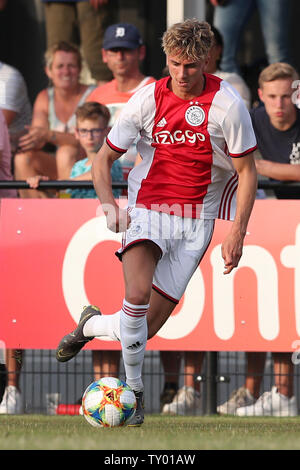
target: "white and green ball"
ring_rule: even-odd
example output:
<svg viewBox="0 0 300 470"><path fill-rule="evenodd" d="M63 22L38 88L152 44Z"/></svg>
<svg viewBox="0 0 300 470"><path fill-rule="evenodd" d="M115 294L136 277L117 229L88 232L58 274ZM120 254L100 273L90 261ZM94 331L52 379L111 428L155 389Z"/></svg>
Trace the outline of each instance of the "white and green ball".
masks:
<svg viewBox="0 0 300 470"><path fill-rule="evenodd" d="M82 400L82 406L83 414L86 419L92 426L99 427L113 427L127 425L134 415L136 410L136 398L132 389L123 381L117 378L111 377L104 377L90 384L85 391Z"/></svg>

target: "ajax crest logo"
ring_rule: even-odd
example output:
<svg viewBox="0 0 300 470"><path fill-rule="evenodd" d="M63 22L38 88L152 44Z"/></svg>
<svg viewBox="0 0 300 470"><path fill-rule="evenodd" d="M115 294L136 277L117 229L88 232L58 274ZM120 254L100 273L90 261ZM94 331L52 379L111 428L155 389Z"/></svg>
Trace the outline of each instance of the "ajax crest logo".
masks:
<svg viewBox="0 0 300 470"><path fill-rule="evenodd" d="M192 126L198 126L202 124L204 122L205 118L205 113L203 109L200 106L196 105L192 105L187 109L185 114L185 118L188 124Z"/></svg>

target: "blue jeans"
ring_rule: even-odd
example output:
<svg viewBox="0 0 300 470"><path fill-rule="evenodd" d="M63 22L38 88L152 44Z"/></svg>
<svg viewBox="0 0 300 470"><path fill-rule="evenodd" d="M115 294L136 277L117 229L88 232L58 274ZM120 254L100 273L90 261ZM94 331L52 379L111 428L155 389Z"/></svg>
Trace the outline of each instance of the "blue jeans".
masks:
<svg viewBox="0 0 300 470"><path fill-rule="evenodd" d="M290 0L229 0L225 6L221 6L215 7L214 18L214 25L219 31L223 37L224 45L222 59L220 66L223 71L240 73L236 57L241 35L246 24L255 9L258 8L267 57L269 63L290 61L289 44L289 34Z"/></svg>

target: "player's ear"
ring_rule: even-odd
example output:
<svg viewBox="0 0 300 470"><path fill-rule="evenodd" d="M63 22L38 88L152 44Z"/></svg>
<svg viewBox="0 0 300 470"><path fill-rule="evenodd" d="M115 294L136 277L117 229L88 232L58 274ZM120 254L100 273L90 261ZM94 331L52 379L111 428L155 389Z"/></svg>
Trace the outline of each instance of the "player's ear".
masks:
<svg viewBox="0 0 300 470"><path fill-rule="evenodd" d="M264 102L263 95L263 90L260 88L258 88L258 96L261 101Z"/></svg>

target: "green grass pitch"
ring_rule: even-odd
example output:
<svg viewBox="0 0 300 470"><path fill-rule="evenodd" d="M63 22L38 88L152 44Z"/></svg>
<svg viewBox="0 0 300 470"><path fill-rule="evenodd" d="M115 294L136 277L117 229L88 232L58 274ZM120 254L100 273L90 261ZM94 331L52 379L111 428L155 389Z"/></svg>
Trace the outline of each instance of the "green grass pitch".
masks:
<svg viewBox="0 0 300 470"><path fill-rule="evenodd" d="M143 426L136 428L123 427L119 428L95 428L88 424L83 416L62 416L28 415L15 416L1 415L0 420L0 450L100 450L104 451L123 450L250 450L300 450L300 417L290 418L244 418L224 416L184 417L169 417L157 415L147 415Z"/></svg>

